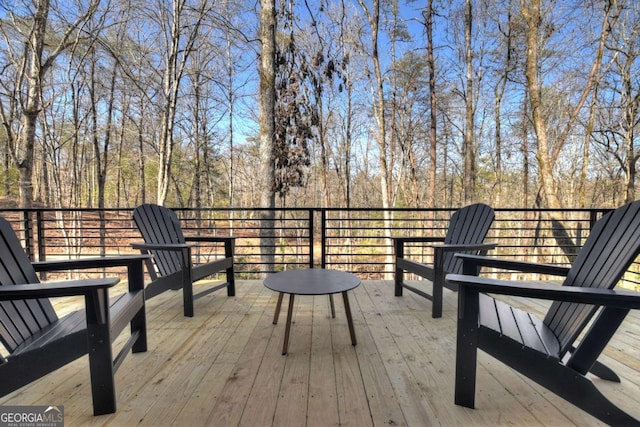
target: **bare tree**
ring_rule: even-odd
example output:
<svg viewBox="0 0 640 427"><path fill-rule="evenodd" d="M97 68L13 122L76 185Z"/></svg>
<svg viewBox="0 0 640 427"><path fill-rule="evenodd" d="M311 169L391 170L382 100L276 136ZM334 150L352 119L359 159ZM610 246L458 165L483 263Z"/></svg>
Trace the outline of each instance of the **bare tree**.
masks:
<svg viewBox="0 0 640 427"><path fill-rule="evenodd" d="M364 0L358 0L359 3L368 20L370 27L371 44L370 57L373 63L373 69L375 78L373 82L373 93L374 115L376 119L377 127L377 132L376 139L378 147L378 160L380 172L380 182L382 205L384 212L384 229L388 239L388 245L391 245L389 233L391 229L392 214L389 209L393 198L392 194L391 175L390 167L387 154L389 150L386 128L386 111L385 104L384 84L379 52L380 18L381 9L380 0L374 0L369 8ZM391 254L387 259L390 264L393 262Z"/></svg>
<svg viewBox="0 0 640 427"><path fill-rule="evenodd" d="M263 213L260 233L261 243L261 259L264 271L273 272L275 250L275 232L274 228L275 220L275 167L274 163L275 111L275 99L276 95L275 86L276 22L276 13L275 0L261 0L260 23L261 52L259 69L260 77L259 109L260 113L260 179L261 207L266 209Z"/></svg>
<svg viewBox="0 0 640 427"><path fill-rule="evenodd" d="M84 10L80 10L72 23L60 20L56 37L47 39L47 31L49 26L50 0L36 0L32 15L20 17L11 12L9 14L12 30L2 30L7 41L6 46L22 46L11 55L15 61L12 65L15 69L15 95L18 99L19 113L12 118L21 120L20 126L16 128L10 121L10 117L5 115L5 110L0 111L4 127L7 132L10 143L10 153L20 172L20 205L27 208L32 206L34 198L33 187L34 159L37 123L41 113L42 103L42 88L44 76L52 67L58 56L75 44L89 37L84 32L84 25L98 10L99 0L90 1ZM59 14L56 18L68 18ZM53 45L49 45L49 40L55 41ZM11 41L9 37L17 37Z"/></svg>
<svg viewBox="0 0 640 427"><path fill-rule="evenodd" d="M531 109L533 125L537 140L537 156L541 194L546 206L553 209L559 209L561 205L557 195L552 168L552 161L547 130L547 124L543 106L542 89L539 73L541 42L539 38L540 31L543 21L541 11L541 0L521 0L522 12L526 25L526 66L525 73L527 82L528 94ZM560 246L565 248L567 254L571 260L577 252L574 242L563 227L561 214L557 211L552 211L548 213L553 225L554 234Z"/></svg>
<svg viewBox="0 0 640 427"><path fill-rule="evenodd" d="M495 200L496 205L500 206L502 192L504 191L502 178L503 172L502 165L503 161L502 157L503 153L502 128L502 104L508 82L512 79L516 61L513 57L514 50L513 46L514 40L514 19L512 14L513 4L513 0L507 0L506 13L506 23L498 22L498 34L502 39L499 43L500 49L497 50L496 55L502 56L502 60L495 65L498 70L498 77L494 89L495 105L494 103L495 125L495 190L493 193L496 195Z"/></svg>
<svg viewBox="0 0 640 427"><path fill-rule="evenodd" d="M174 134L176 111L181 83L189 56L193 52L200 27L210 7L208 0L201 0L200 4L193 8L184 0L171 0L170 11L165 7L165 2L157 2L160 23L163 30L164 48L162 52L164 56L162 87L161 126L159 145L158 149L159 157L157 200L159 204L164 204L167 197L172 180L171 173L173 154L175 145Z"/></svg>
<svg viewBox="0 0 640 427"><path fill-rule="evenodd" d="M521 0L521 10L526 26L526 62L525 73L533 125L537 141L537 159L539 171L540 193L544 206L557 210L548 213L553 226L553 232L556 239L567 255L571 259L577 251L575 244L562 225L562 214L558 211L562 206L558 197L558 191L553 172L553 166L558 158L571 130L576 122L579 113L595 83L595 79L600 68L599 53L597 53L586 84L577 103L572 109L564 127L558 136L554 147L551 146L547 128L547 118L545 114L542 86L540 78L540 55L543 45L540 35L545 24L540 0ZM602 35L601 46L607 34L606 26L602 26L605 30ZM605 14L605 22L609 21Z"/></svg>
<svg viewBox="0 0 640 427"><path fill-rule="evenodd" d="M354 143L353 139L355 110L354 104L356 77L359 73L355 68L353 59L355 51L354 42L355 37L353 33L359 31L359 27L347 8L344 1L342 1L334 19L337 21L340 55L343 60L342 68L343 86L339 85L339 92L344 92L345 102L345 108L341 115L342 119L338 125L339 145L336 150L337 156L335 163L336 172L342 195L343 205L350 208L352 201L352 174L353 162L352 155Z"/></svg>
<svg viewBox="0 0 640 427"><path fill-rule="evenodd" d="M475 128L474 82L474 71L473 60L474 54L472 46L473 20L473 13L472 0L465 0L464 24L465 34L465 66L466 70L465 91L465 125L463 151L463 180L464 200L465 204L472 203L476 195L476 175L475 171L476 155L475 140L474 136Z"/></svg>
<svg viewBox="0 0 640 427"><path fill-rule="evenodd" d="M637 3L632 2L631 10L627 11L627 20L616 34L617 41L615 51L614 61L616 73L620 83L620 88L617 92L620 100L621 110L618 127L624 149L623 162L625 174L625 186L626 202L630 202L636 199L635 183L637 162L640 157L640 150L636 146L636 130L640 121L640 84L637 79L638 71L638 60L640 56L640 24L638 20L640 13L640 8Z"/></svg>
<svg viewBox="0 0 640 427"><path fill-rule="evenodd" d="M391 125L394 129L394 137L402 155L400 164L396 166L397 172L394 177L397 183L398 189L395 193L405 193L406 206L422 207L423 193L420 183L422 177L421 166L423 161L425 142L425 133L428 102L425 102L424 82L423 77L428 74L426 57L410 50L393 66L395 77L395 93L393 101L394 106L391 110L396 117Z"/></svg>
<svg viewBox="0 0 640 427"><path fill-rule="evenodd" d="M427 43L427 50L429 77L429 99L430 113L429 136L429 187L427 193L427 205L431 207L435 207L435 202L437 162L437 104L436 87L435 64L433 33L434 33L434 16L435 12L434 7L433 0L428 0L426 11L424 12Z"/></svg>

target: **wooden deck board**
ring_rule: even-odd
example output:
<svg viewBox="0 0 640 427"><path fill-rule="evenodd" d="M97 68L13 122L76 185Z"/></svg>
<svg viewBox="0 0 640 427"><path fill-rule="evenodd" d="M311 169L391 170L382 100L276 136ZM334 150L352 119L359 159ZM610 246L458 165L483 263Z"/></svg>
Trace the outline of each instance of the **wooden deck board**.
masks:
<svg viewBox="0 0 640 427"><path fill-rule="evenodd" d="M307 412L307 421L309 426L339 426L339 420L335 363L334 363L331 327L331 316L328 298L324 297L313 297L313 315L310 366L314 367L309 371L309 398Z"/></svg>
<svg viewBox="0 0 640 427"><path fill-rule="evenodd" d="M374 342L374 346L370 347L363 357L380 361L383 365L378 374L378 382L387 381L390 391L385 383L385 389L387 393L391 394L390 398L400 410L399 414L390 410L389 425L419 425L420 420L434 419L433 412L430 407L429 402L425 399L419 382L415 380L406 361L397 345L394 336L397 332L385 322L381 313L385 312L390 313L389 307L380 307L375 301L381 295L380 291L371 289L374 293L366 292L358 292L357 299L360 315L364 317L366 326L360 334L367 333ZM371 333L375 330L376 334Z"/></svg>
<svg viewBox="0 0 640 427"><path fill-rule="evenodd" d="M85 357L1 399L0 405L64 405L66 426L178 426L245 425L249 426L428 425L599 425L596 420L481 352L479 356L476 410L453 405L456 310L456 294L445 289L443 318L431 319L431 302L407 292L403 297L394 297L391 281L367 281L349 294L358 344L352 347L341 297L335 298L336 318L331 318L327 297L297 297L288 355L281 355L286 317L287 297L277 326L272 323L277 296L258 281L238 281L236 298L217 293L195 301L196 316L188 319L182 315L181 292L167 292L147 302L149 334L149 351L127 357L116 375L118 412L96 418L92 414L88 361ZM595 379L598 387L614 401L639 418L640 395L640 313L631 313L601 358L622 377L621 385ZM81 305L82 301L66 299L59 302L65 311Z"/></svg>
<svg viewBox="0 0 640 427"><path fill-rule="evenodd" d="M313 297L307 297L297 296L294 301L298 299L293 315L293 326L291 330L288 353L285 358L285 364L273 420L274 424L280 426L294 426L299 425L300 420L306 420L308 396L312 337L313 307L312 301L298 301L302 299L313 299ZM276 327L284 330L286 314Z"/></svg>
<svg viewBox="0 0 640 427"><path fill-rule="evenodd" d="M270 295L254 287L251 291L256 297L246 314L235 305L233 307L235 317L239 318L235 325L228 328L230 335L227 340L210 343L219 347L220 351L210 365L210 369L206 373L176 418L174 424L191 426L206 425L213 408L228 380L233 377L233 370L240 355L244 350L264 312L263 306Z"/></svg>

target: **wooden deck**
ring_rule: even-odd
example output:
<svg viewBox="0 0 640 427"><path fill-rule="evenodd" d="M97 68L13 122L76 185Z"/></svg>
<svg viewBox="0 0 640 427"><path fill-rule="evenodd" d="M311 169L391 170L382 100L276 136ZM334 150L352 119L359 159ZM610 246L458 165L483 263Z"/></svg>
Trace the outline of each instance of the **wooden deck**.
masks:
<svg viewBox="0 0 640 427"><path fill-rule="evenodd" d="M87 361L85 357L0 400L0 405L64 405L66 425L155 426L262 426L403 425L416 426L439 425L598 425L597 420L520 376L484 353L479 353L478 385L475 411L453 405L456 295L445 289L444 318L431 319L431 303L410 293L402 297L393 297L393 284L389 281L367 281L350 294L358 345L351 345L341 298L336 299L336 319L330 319L328 297L297 297L288 356L281 355L285 315L284 309L278 325L271 324L277 296L258 281L239 281L236 298L221 292L196 300L194 318L183 317L181 294L169 291L148 302L149 352L128 356L117 373L118 409L116 414L93 417ZM624 381L619 385L596 380L601 390L635 416L640 418L640 316L633 312L622 326L602 360L617 371ZM62 300L58 307L63 311L77 307L75 300ZM544 304L534 304L533 309L544 310Z"/></svg>

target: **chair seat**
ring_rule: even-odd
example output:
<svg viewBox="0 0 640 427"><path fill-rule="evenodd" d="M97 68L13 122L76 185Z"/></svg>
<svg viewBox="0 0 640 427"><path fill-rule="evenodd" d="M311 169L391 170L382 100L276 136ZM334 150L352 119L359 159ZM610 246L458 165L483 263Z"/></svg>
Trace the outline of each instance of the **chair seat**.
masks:
<svg viewBox="0 0 640 427"><path fill-rule="evenodd" d="M69 339L73 334L78 334L81 338L77 343L85 348L79 350L79 354L86 354L86 337L82 333L86 333L86 319L83 311L75 311L36 332L19 345L7 358L9 360L19 356L23 353L27 353L33 349L42 347L61 339Z"/></svg>
<svg viewBox="0 0 640 427"><path fill-rule="evenodd" d="M86 337L87 327L86 315L84 310L79 310L70 313L63 317L39 330L30 336L15 349L7 358L7 361L38 348L44 347L60 340L65 340L65 345L76 348L76 352L80 355L86 354L88 350ZM130 318L129 311L137 311L143 308L143 291L138 293L130 292L110 298L110 331L112 340L116 339L123 328L127 325Z"/></svg>
<svg viewBox="0 0 640 427"><path fill-rule="evenodd" d="M560 343L551 330L535 315L519 309L486 294L479 294L479 325L484 329L483 333L491 332L510 339L515 342L552 358L560 359Z"/></svg>

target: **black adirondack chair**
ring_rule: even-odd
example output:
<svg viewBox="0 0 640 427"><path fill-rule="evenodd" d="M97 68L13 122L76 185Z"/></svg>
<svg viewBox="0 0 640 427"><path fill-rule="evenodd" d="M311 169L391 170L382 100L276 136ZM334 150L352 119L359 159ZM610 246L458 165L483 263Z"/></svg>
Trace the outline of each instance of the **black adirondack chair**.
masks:
<svg viewBox="0 0 640 427"><path fill-rule="evenodd" d="M233 262L235 238L231 237L196 236L185 238L179 220L174 212L168 208L152 204L143 204L135 209L133 215L134 220L144 240L144 243L133 243L132 247L140 249L142 253L151 254L152 258L147 261L147 269L152 281L146 288L145 293L147 300L169 289L183 291L184 316L194 316L193 300L226 287L228 296L235 296L234 266ZM211 242L224 244L225 257L209 262L196 265L192 265L192 249L194 245L187 242ZM221 271L226 271L226 282L207 289L194 295L193 283Z"/></svg>
<svg viewBox="0 0 640 427"><path fill-rule="evenodd" d="M94 414L99 415L116 412L114 374L130 350L135 353L147 351L147 340L144 295L143 256L108 257L35 263L30 262L11 226L5 219L0 218L0 341L8 354L0 357L0 397L5 395L87 354L89 359ZM128 270L129 290L110 301L108 291L120 279L112 278L39 283L36 272L91 268L96 269L126 265ZM85 309L58 318L49 299L63 296L85 296ZM131 328L130 336L114 359L112 343L128 324Z"/></svg>
<svg viewBox="0 0 640 427"><path fill-rule="evenodd" d="M566 268L464 255L464 275L448 275L446 281L459 286L459 308L456 362L455 404L474 408L477 348L482 350L602 421L611 425L639 424L639 422L609 401L586 375L588 371L607 380L620 381L614 372L596 361L630 310L640 308L640 293L622 290L612 290L640 252L640 201L623 206L607 214L596 223L571 268ZM479 266L488 266L504 269L566 276L562 286L518 281L488 279L471 275ZM554 300L543 320L492 297L488 293ZM578 339L592 319L592 324L582 338Z"/></svg>
<svg viewBox="0 0 640 427"><path fill-rule="evenodd" d="M404 288L432 301L432 318L438 318L442 316L443 293L443 286L453 290L458 290L455 285L445 283L445 277L447 273L462 273L462 261L454 257L454 253L485 254L491 249L496 247L496 243L483 243L495 216L493 209L485 204L473 204L460 209L453 214L445 237L426 236L422 237L394 237L395 259L395 296L402 296ZM434 264L428 265L405 257L405 243L440 243L430 245L433 250ZM432 294L404 282L404 270L427 279L432 282Z"/></svg>

